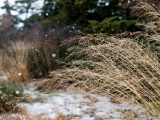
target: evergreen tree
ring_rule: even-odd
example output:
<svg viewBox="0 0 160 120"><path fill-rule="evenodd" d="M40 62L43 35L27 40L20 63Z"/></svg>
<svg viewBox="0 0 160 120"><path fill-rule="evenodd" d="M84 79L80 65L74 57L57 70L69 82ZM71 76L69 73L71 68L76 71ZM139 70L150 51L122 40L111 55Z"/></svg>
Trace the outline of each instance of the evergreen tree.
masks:
<svg viewBox="0 0 160 120"><path fill-rule="evenodd" d="M46 16L51 16L53 13L55 9L55 2L56 4L55 0L44 0L44 5L42 9L43 9L42 14L43 16L48 17Z"/></svg>
<svg viewBox="0 0 160 120"><path fill-rule="evenodd" d="M4 2L4 6L1 7L1 9L5 9L8 15L11 15L11 10L14 10L12 6L10 5L8 0L7 0Z"/></svg>
<svg viewBox="0 0 160 120"><path fill-rule="evenodd" d="M57 22L59 22L71 25L77 25L81 28L83 28L81 30L88 31L92 31L93 30L87 30L91 28L96 28L92 25L99 25L98 30L99 28L98 32L102 31L105 32L104 30L108 31L109 30L104 29L108 25L111 23L105 22L106 21L114 22L109 20L111 19L109 18L115 17L117 18L115 24L119 25L119 26L124 24L125 22L125 27L130 27L130 25L133 26L134 22L136 25L136 20L135 22L131 21L128 21L133 19L128 12L128 11L123 10L120 6L125 3L130 3L134 1L135 0L54 0L56 1L50 0L45 0L42 14L44 19L47 24L49 26L51 26ZM121 27L117 27L118 28L115 28L118 33L122 30L117 30L120 29L121 29ZM93 23L89 21L96 21L97 24L90 24ZM128 30L128 28L124 28L122 31L124 30ZM116 27L115 25L112 25L112 27ZM90 26L88 29L87 26ZM109 33L113 33L112 31ZM48 20L49 22L46 22ZM122 21L124 20L126 20L126 21ZM103 30L99 30L102 29L103 29Z"/></svg>
<svg viewBox="0 0 160 120"><path fill-rule="evenodd" d="M24 24L24 26L26 26L30 23L29 22L28 20L32 13L32 12L35 8L35 6L32 6L33 3L37 1L38 0L16 0L15 3L17 4L10 6L12 5L10 5L8 0L6 0L4 3L4 7L3 5L2 9L5 9L8 15L12 16L14 18L14 22L15 26L22 24ZM14 12L14 14L11 13Z"/></svg>
<svg viewBox="0 0 160 120"><path fill-rule="evenodd" d="M43 16L45 17L49 17L54 15L61 16L60 18L61 18L66 21L71 21L85 22L93 19L101 21L107 17L116 16L120 16L125 17L127 13L128 12L121 10L123 9L119 9L119 5L123 4L124 3L132 2L134 0L55 0L57 1L49 0L45 0L43 10Z"/></svg>
<svg viewBox="0 0 160 120"><path fill-rule="evenodd" d="M30 11L31 13L34 8L33 6L32 8L32 4L37 0L17 0L16 3L15 8L17 12L18 10L19 14L25 14L25 16L26 20L29 16L28 16Z"/></svg>

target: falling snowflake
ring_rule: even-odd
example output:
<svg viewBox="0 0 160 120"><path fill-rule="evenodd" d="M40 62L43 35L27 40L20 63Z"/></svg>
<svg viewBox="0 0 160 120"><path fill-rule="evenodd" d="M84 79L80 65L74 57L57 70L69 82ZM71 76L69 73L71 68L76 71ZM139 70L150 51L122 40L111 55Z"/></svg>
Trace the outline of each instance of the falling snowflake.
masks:
<svg viewBox="0 0 160 120"><path fill-rule="evenodd" d="M20 94L20 91L16 91L16 94Z"/></svg>
<svg viewBox="0 0 160 120"><path fill-rule="evenodd" d="M106 1L105 6L109 6L109 2L107 2Z"/></svg>
<svg viewBox="0 0 160 120"><path fill-rule="evenodd" d="M54 58L56 57L56 54L54 53L53 52L51 56Z"/></svg>
<svg viewBox="0 0 160 120"><path fill-rule="evenodd" d="M18 76L21 76L22 74L23 73L18 73Z"/></svg>

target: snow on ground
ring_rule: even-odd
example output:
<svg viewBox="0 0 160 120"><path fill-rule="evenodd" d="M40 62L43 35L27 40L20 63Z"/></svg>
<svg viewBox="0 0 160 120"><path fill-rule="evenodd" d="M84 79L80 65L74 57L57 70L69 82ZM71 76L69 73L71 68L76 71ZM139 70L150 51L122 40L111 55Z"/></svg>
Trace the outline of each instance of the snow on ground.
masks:
<svg viewBox="0 0 160 120"><path fill-rule="evenodd" d="M46 94L35 91L33 88L29 90L25 90L24 93L30 95L34 102L28 103L20 103L18 106L27 112L27 115L34 120L38 116L42 116L45 120L49 119L54 120L60 115L67 116L71 119L68 120L124 120L127 114L131 117L135 118L135 120L148 120L148 119L144 110L136 105L132 104L122 103L121 104L113 103L109 98L92 94L83 93L69 92L57 92L49 94ZM24 116L19 114L15 116L19 116L22 120L26 120L28 119ZM12 117L14 116L13 114Z"/></svg>

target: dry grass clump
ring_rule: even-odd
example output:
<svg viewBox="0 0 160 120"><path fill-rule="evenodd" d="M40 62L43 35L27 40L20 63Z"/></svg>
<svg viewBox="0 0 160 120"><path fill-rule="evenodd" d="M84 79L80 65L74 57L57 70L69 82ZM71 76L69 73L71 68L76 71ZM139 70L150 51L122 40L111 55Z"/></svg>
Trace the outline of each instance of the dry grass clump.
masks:
<svg viewBox="0 0 160 120"><path fill-rule="evenodd" d="M32 42L19 41L11 43L10 44L10 45L5 48L7 49L2 49L0 52L1 61L0 66L1 71L6 74L10 81L11 80L16 82L23 81L27 81L32 78L35 77L39 77L47 75L49 70L52 69L53 65L53 60L57 57L56 47L54 42ZM52 53L56 54L55 55L55 57L52 57Z"/></svg>
<svg viewBox="0 0 160 120"><path fill-rule="evenodd" d="M71 117L63 115L64 114L60 114L56 119L57 120L71 120Z"/></svg>
<svg viewBox="0 0 160 120"><path fill-rule="evenodd" d="M1 54L1 60L2 60L0 65L1 69L1 71L3 71L7 76L10 80L15 81L24 81L24 79L29 79L29 74L27 70L26 71L27 65L27 60L26 60L28 53L28 49L29 51L30 47L28 43L22 42L18 41L20 42L12 43L11 44L8 48L4 49L6 50L1 50L0 56Z"/></svg>
<svg viewBox="0 0 160 120"><path fill-rule="evenodd" d="M146 48L144 48L139 44L130 39L118 39L101 34L97 35L88 35L77 38L75 38L72 44L70 40L70 45L67 51L68 55L66 57L66 61L70 61L70 67L51 72L52 79L46 81L39 84L38 89L44 91L51 91L55 89L62 89L75 88L73 87L79 88L88 92L101 94L110 96L115 99L120 100L124 100L140 104L153 114L159 113L160 109L160 65L156 56L154 56L150 50ZM78 42L74 42L77 39Z"/></svg>
<svg viewBox="0 0 160 120"><path fill-rule="evenodd" d="M124 39L129 39L134 42L138 43L138 45L144 49L146 49L150 51L151 55L152 55L157 58L158 62L160 62L160 39L159 32L160 34L160 29L158 29L159 24L157 22L157 29L154 29L154 31L148 29L150 31L141 32L129 33L125 33L118 35L117 34L117 38L122 38L120 39L126 38ZM146 29L148 28L144 28ZM147 25L148 27L148 24ZM149 34L150 33L152 34Z"/></svg>
<svg viewBox="0 0 160 120"><path fill-rule="evenodd" d="M139 19L144 21L147 22L159 21L160 19L160 14L156 6L157 5L153 5L152 2L145 0L137 0L134 2L129 3L131 4L124 4L122 7L126 9L129 9L130 11L131 16L133 16L139 18Z"/></svg>
<svg viewBox="0 0 160 120"><path fill-rule="evenodd" d="M5 113L9 111L10 107L11 106L6 105L6 103L0 96L0 113Z"/></svg>

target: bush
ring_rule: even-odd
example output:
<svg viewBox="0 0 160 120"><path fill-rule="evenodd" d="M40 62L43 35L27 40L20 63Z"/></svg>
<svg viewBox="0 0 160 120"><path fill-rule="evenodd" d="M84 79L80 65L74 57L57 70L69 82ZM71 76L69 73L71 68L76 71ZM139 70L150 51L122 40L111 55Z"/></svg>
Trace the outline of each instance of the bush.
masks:
<svg viewBox="0 0 160 120"><path fill-rule="evenodd" d="M136 20L120 20L120 18L116 17L109 17L111 18L107 18L99 22L99 21L94 20L90 20L89 23L88 27L84 29L86 29L86 32L101 33L107 33L111 34L120 33L127 31L135 31L139 30L138 26L136 24L139 22Z"/></svg>

